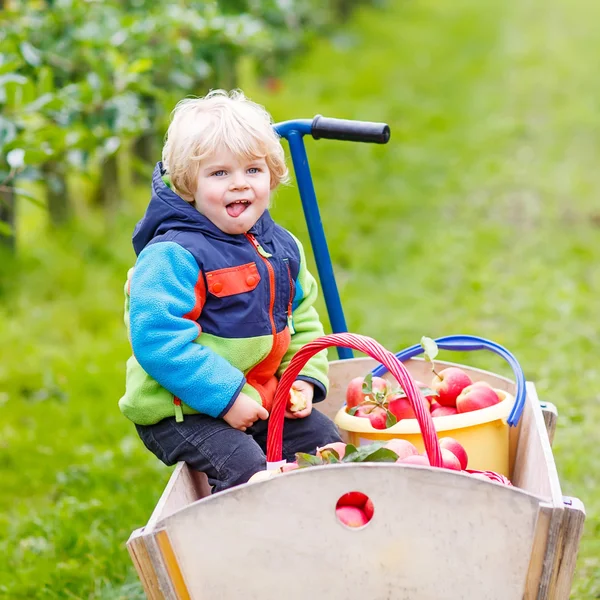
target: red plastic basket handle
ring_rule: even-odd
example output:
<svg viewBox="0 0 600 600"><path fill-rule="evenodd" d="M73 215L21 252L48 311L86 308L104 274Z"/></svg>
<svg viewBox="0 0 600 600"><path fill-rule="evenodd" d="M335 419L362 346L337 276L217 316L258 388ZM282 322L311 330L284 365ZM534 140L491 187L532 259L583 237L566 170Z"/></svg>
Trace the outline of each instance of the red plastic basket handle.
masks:
<svg viewBox="0 0 600 600"><path fill-rule="evenodd" d="M277 388L269 420L267 443L267 462L276 462L282 460L283 430L285 409L292 384L308 360L318 352L332 346L352 348L367 354L384 365L396 379L406 394L415 413L423 438L426 451L431 465L437 467L442 467L441 451L432 418L425 406L426 401L420 390L407 370L394 354L369 337L350 333L340 333L323 336L303 346L294 356L282 376Z"/></svg>

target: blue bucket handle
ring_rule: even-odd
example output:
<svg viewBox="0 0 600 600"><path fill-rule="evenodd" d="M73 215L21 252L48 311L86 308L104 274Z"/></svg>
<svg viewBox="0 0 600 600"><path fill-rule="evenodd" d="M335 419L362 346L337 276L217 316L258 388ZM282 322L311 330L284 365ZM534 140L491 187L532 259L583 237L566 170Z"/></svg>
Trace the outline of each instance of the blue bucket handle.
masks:
<svg viewBox="0 0 600 600"><path fill-rule="evenodd" d="M435 341L439 349L457 351L490 350L505 359L512 368L515 378L516 385L515 402L507 420L508 426L517 426L524 407L526 396L526 382L524 374L519 363L512 353L502 346L484 338L468 335L453 335L438 338ZM419 343L396 353L396 357L403 362L418 355L424 353L424 349ZM381 364L371 371L373 376L380 376L387 372L387 368Z"/></svg>

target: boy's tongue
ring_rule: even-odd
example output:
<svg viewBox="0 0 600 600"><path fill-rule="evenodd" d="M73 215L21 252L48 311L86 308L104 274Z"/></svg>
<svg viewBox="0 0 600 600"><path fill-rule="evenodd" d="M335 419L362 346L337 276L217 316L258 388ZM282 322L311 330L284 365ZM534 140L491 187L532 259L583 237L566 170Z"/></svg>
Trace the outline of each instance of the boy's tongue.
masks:
<svg viewBox="0 0 600 600"><path fill-rule="evenodd" d="M229 216L234 217L238 217L247 208L247 204L241 203L233 203L226 206L226 209Z"/></svg>

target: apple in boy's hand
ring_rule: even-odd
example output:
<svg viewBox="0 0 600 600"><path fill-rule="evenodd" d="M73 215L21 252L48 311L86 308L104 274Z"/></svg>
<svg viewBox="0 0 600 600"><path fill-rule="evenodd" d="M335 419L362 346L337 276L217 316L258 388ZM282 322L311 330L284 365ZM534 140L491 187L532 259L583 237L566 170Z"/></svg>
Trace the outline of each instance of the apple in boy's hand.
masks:
<svg viewBox="0 0 600 600"><path fill-rule="evenodd" d="M290 390L290 395L288 401L288 410L292 412L298 412L303 410L307 407L307 403L305 395L299 390L292 387Z"/></svg>
<svg viewBox="0 0 600 600"><path fill-rule="evenodd" d="M472 381L468 374L458 367L448 367L435 376L432 381L431 387L438 392L437 402L444 406L456 406L456 400L458 396L464 388L472 384Z"/></svg>
<svg viewBox="0 0 600 600"><path fill-rule="evenodd" d="M464 388L456 400L456 406L458 413L463 413L481 409L497 404L500 400L496 392L492 388L481 385L471 385Z"/></svg>

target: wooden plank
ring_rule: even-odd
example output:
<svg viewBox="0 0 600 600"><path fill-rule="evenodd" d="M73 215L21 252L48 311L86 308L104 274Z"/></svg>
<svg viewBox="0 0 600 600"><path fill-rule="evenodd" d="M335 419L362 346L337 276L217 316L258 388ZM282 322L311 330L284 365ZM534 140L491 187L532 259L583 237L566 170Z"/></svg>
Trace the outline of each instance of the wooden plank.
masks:
<svg viewBox="0 0 600 600"><path fill-rule="evenodd" d="M545 402L540 402L540 404L550 444L552 447L558 416L558 411L555 405L551 403Z"/></svg>
<svg viewBox="0 0 600 600"><path fill-rule="evenodd" d="M565 497L565 506L559 539L555 550L553 574L550 587L551 591L549 596L551 600L569 600L571 587L576 565L576 560L583 531L586 512L583 504L578 498Z"/></svg>
<svg viewBox="0 0 600 600"><path fill-rule="evenodd" d="M144 529L142 528L134 531L131 535L126 545L143 587L145 593L148 600L163 600L164 596L162 595L154 568L146 547L143 533Z"/></svg>
<svg viewBox="0 0 600 600"><path fill-rule="evenodd" d="M554 513L554 506L545 503L541 505L536 526L535 538L533 544L533 548L530 557L524 597L524 600L537 600L540 592L540 584L543 574L544 564L549 537L550 529Z"/></svg>
<svg viewBox="0 0 600 600"><path fill-rule="evenodd" d="M299 470L258 483L243 485L192 504L156 524L167 531L192 599L207 598L278 600L305 600L309 598L343 598L347 600L370 598L409 597L413 600L480 598L504 600L522 600L538 517L539 499L518 489L485 482L461 473L400 465L371 463L340 465ZM359 530L347 528L336 520L335 503L342 494L357 489L370 496L376 509L371 523ZM310 576L297 577L305 565L310 565ZM435 564L435 577L430 575Z"/></svg>
<svg viewBox="0 0 600 600"><path fill-rule="evenodd" d="M185 462L178 462L146 526L146 533L151 533L154 528L157 521L192 503L200 498L210 494L210 488L207 480L206 475L191 471Z"/></svg>
<svg viewBox="0 0 600 600"><path fill-rule="evenodd" d="M555 556L564 513L562 494L556 468L535 386L532 382L527 382L527 398L521 420L521 429L512 481L517 486L541 497L551 506L545 541L545 548L539 580L538 599L549 598Z"/></svg>
<svg viewBox="0 0 600 600"><path fill-rule="evenodd" d="M176 556L167 533L164 529L156 532L155 537L162 554L165 565L176 596L177 600L192 600L186 585Z"/></svg>

